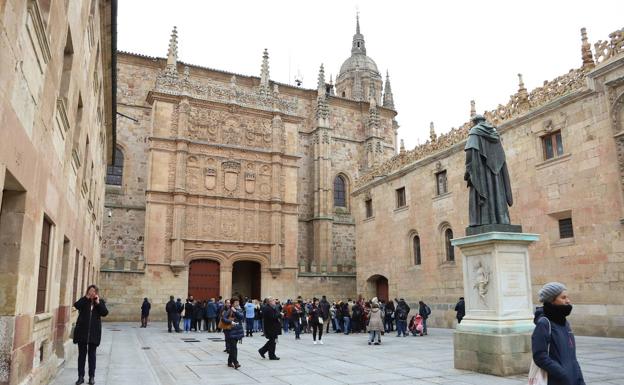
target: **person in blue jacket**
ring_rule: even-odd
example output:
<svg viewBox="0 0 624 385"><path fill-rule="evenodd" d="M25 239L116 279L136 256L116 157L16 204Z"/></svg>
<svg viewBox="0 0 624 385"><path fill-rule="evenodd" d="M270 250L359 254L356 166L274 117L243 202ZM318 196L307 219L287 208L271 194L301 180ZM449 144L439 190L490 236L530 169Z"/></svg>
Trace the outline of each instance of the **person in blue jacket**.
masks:
<svg viewBox="0 0 624 385"><path fill-rule="evenodd" d="M540 302L545 305L536 312L535 319L536 326L532 335L532 352L534 363L548 373L548 385L586 385L576 356L576 347L574 335L566 318L572 311L572 305L565 286L558 282L551 282L544 285L538 294Z"/></svg>
<svg viewBox="0 0 624 385"><path fill-rule="evenodd" d="M244 317L243 311L239 304L239 300L235 298L232 298L229 305L227 302L222 314L222 319L223 323L232 325L229 329L224 329L226 343L228 355L228 366L237 369L241 366L237 359L237 343L244 338L244 330L242 324Z"/></svg>

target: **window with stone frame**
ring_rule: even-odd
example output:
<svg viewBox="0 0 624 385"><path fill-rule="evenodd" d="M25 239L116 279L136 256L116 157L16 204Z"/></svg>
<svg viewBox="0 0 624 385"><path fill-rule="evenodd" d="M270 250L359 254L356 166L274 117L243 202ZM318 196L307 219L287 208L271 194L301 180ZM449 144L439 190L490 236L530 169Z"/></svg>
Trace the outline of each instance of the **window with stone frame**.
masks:
<svg viewBox="0 0 624 385"><path fill-rule="evenodd" d="M346 182L343 176L339 175L334 178L334 207L346 207Z"/></svg>
<svg viewBox="0 0 624 385"><path fill-rule="evenodd" d="M437 194L438 195L446 194L448 192L447 183L447 174L446 170L442 170L444 171L437 172L435 175L436 178Z"/></svg>
<svg viewBox="0 0 624 385"><path fill-rule="evenodd" d="M445 251L446 261L449 262L454 262L455 260L454 250L454 246L450 243L453 238L453 233L452 229L448 228L447 228L444 233L445 241Z"/></svg>
<svg viewBox="0 0 624 385"><path fill-rule="evenodd" d="M558 157L564 154L561 131L560 130L549 134L542 137L543 150L544 160L546 160Z"/></svg>
<svg viewBox="0 0 624 385"><path fill-rule="evenodd" d="M47 282L49 261L50 245L52 229L53 225L48 218L44 216L42 229L42 233L40 245L40 253L38 273L37 283L36 314L43 313L46 311L47 288Z"/></svg>
<svg viewBox="0 0 624 385"><path fill-rule="evenodd" d="M405 187L400 187L402 188L396 189L396 206L397 208L401 208L406 206L406 202Z"/></svg>
<svg viewBox="0 0 624 385"><path fill-rule="evenodd" d="M124 161L124 157L123 153L119 147L115 147L115 155L114 162L112 166L107 166L106 184L111 185L121 186L122 184L123 171Z"/></svg>
<svg viewBox="0 0 624 385"><path fill-rule="evenodd" d="M574 236L572 220L572 218L564 218L558 220L559 229L559 233L560 239L573 238Z"/></svg>
<svg viewBox="0 0 624 385"><path fill-rule="evenodd" d="M365 204L366 218L369 218L373 217L373 205L372 198L369 198L365 200Z"/></svg>
<svg viewBox="0 0 624 385"><path fill-rule="evenodd" d="M418 235L414 235L412 239L412 248L414 260L414 265L421 265L421 252L420 239Z"/></svg>

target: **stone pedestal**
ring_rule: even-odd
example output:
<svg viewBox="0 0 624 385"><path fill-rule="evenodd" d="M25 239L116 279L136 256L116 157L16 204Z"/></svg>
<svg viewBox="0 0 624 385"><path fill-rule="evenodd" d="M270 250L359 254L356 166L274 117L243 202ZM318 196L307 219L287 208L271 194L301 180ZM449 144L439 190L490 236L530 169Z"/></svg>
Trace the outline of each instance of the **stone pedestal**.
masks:
<svg viewBox="0 0 624 385"><path fill-rule="evenodd" d="M533 311L528 246L539 239L538 234L500 232L489 232L452 240L453 246L459 247L462 252L464 291L466 314L454 333L454 366L458 369L469 370L501 376L505 376L527 372L531 361L531 335L533 328Z"/></svg>

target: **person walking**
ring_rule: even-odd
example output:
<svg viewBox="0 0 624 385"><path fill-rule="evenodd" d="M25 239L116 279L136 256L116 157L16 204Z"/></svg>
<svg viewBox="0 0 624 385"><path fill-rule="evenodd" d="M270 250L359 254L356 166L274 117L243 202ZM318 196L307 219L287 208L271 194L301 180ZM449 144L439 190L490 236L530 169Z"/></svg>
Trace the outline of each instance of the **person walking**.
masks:
<svg viewBox="0 0 624 385"><path fill-rule="evenodd" d="M79 312L75 327L73 338L73 343L78 345L78 379L75 384L79 385L84 383L85 369L85 362L88 355L88 373L89 377L88 384L96 384L94 379L96 367L96 352L101 340L101 318L107 316L108 312L104 300L100 299L99 294L99 290L96 285L90 285L87 290L86 295L81 298L77 301L73 305Z"/></svg>
<svg viewBox="0 0 624 385"><path fill-rule="evenodd" d="M144 298L144 300L141 306L141 328L146 328L147 326L149 314L151 308L151 304L149 303L148 298Z"/></svg>
<svg viewBox="0 0 624 385"><path fill-rule="evenodd" d="M293 324L295 332L295 339L300 339L301 327L301 320L303 316L304 312L302 306L302 300L298 300L294 305L291 314L291 323Z"/></svg>
<svg viewBox="0 0 624 385"><path fill-rule="evenodd" d="M397 301L397 304L395 312L397 333L397 337L401 337L401 333L405 337L407 336L406 332L407 326L407 319L410 311L410 307L407 304L403 298L402 298Z"/></svg>
<svg viewBox="0 0 624 385"><path fill-rule="evenodd" d="M420 302L419 300L419 307L418 314L422 317L423 333L424 335L428 335L427 330L427 320L430 314L431 314L431 310L429 306L427 305L421 300Z"/></svg>
<svg viewBox="0 0 624 385"><path fill-rule="evenodd" d="M206 313L208 320L208 327L207 325L208 332L215 332L216 330L217 308L217 306L214 298L211 298L208 302L206 308Z"/></svg>
<svg viewBox="0 0 624 385"><path fill-rule="evenodd" d="M174 296L170 296L170 300L166 304L165 308L167 315L167 320L168 332L171 333L173 327L176 332L180 332L178 323L179 319L179 314L177 310L176 303L174 300Z"/></svg>
<svg viewBox="0 0 624 385"><path fill-rule="evenodd" d="M309 320L312 328L313 344L317 345L317 331L318 333L318 343L322 345L323 343L322 338L324 322L322 315L321 309L319 305L319 301L317 298L313 298L312 306L310 311Z"/></svg>
<svg viewBox="0 0 624 385"><path fill-rule="evenodd" d="M254 325L255 310L255 306L252 301L252 299L248 299L246 304L245 305L246 330L246 336L251 337L253 337Z"/></svg>
<svg viewBox="0 0 624 385"><path fill-rule="evenodd" d="M454 310L456 311L456 317L458 321L458 324L460 324L462 320L465 315L465 306L464 297L460 297L459 300L456 305Z"/></svg>
<svg viewBox="0 0 624 385"><path fill-rule="evenodd" d="M576 355L576 348L575 339L569 323L566 318L570 315L572 308L571 300L568 296L567 289L561 282L551 282L544 285L538 293L539 299L543 304L543 315L541 311L536 312L536 326L532 335L532 352L533 360L537 366L548 373L548 385L586 385Z"/></svg>
<svg viewBox="0 0 624 385"><path fill-rule="evenodd" d="M237 343L244 338L244 332L242 324L244 318L243 311L239 305L239 300L233 297L223 310L222 317L222 322L224 325L224 331L227 348L228 358L228 366L237 369L241 366L238 361L237 357Z"/></svg>
<svg viewBox="0 0 624 385"><path fill-rule="evenodd" d="M263 328L265 337L268 340L265 345L258 350L261 357L265 359L265 354L268 352L270 360L277 360L281 359L275 354L276 345L276 341L281 332L281 324L280 319L284 315L277 311L275 298L269 297L266 299L267 304L262 307L263 323Z"/></svg>
<svg viewBox="0 0 624 385"><path fill-rule="evenodd" d="M381 333L384 329L383 313L381 310L377 297L376 297L371 300L371 306L367 328L369 334L368 345L370 345L374 342L375 345L379 345L381 342ZM375 336L377 340L375 343Z"/></svg>
<svg viewBox="0 0 624 385"><path fill-rule="evenodd" d="M192 326L193 314L193 308L192 299L188 298L187 297L185 305L184 306L184 332L186 333L190 332Z"/></svg>

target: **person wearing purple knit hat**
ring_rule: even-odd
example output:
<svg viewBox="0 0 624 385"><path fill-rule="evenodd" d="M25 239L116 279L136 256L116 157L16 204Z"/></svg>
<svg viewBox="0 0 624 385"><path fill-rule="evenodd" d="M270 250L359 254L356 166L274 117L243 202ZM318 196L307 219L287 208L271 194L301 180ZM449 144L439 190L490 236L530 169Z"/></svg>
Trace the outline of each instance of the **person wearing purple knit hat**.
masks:
<svg viewBox="0 0 624 385"><path fill-rule="evenodd" d="M538 292L539 299L543 304L543 314L536 313L535 321L536 325L532 337L532 353L535 364L548 372L548 385L586 385L576 355L576 346L574 337L567 318L572 310L572 305L565 285L558 282L551 282L544 285Z"/></svg>

